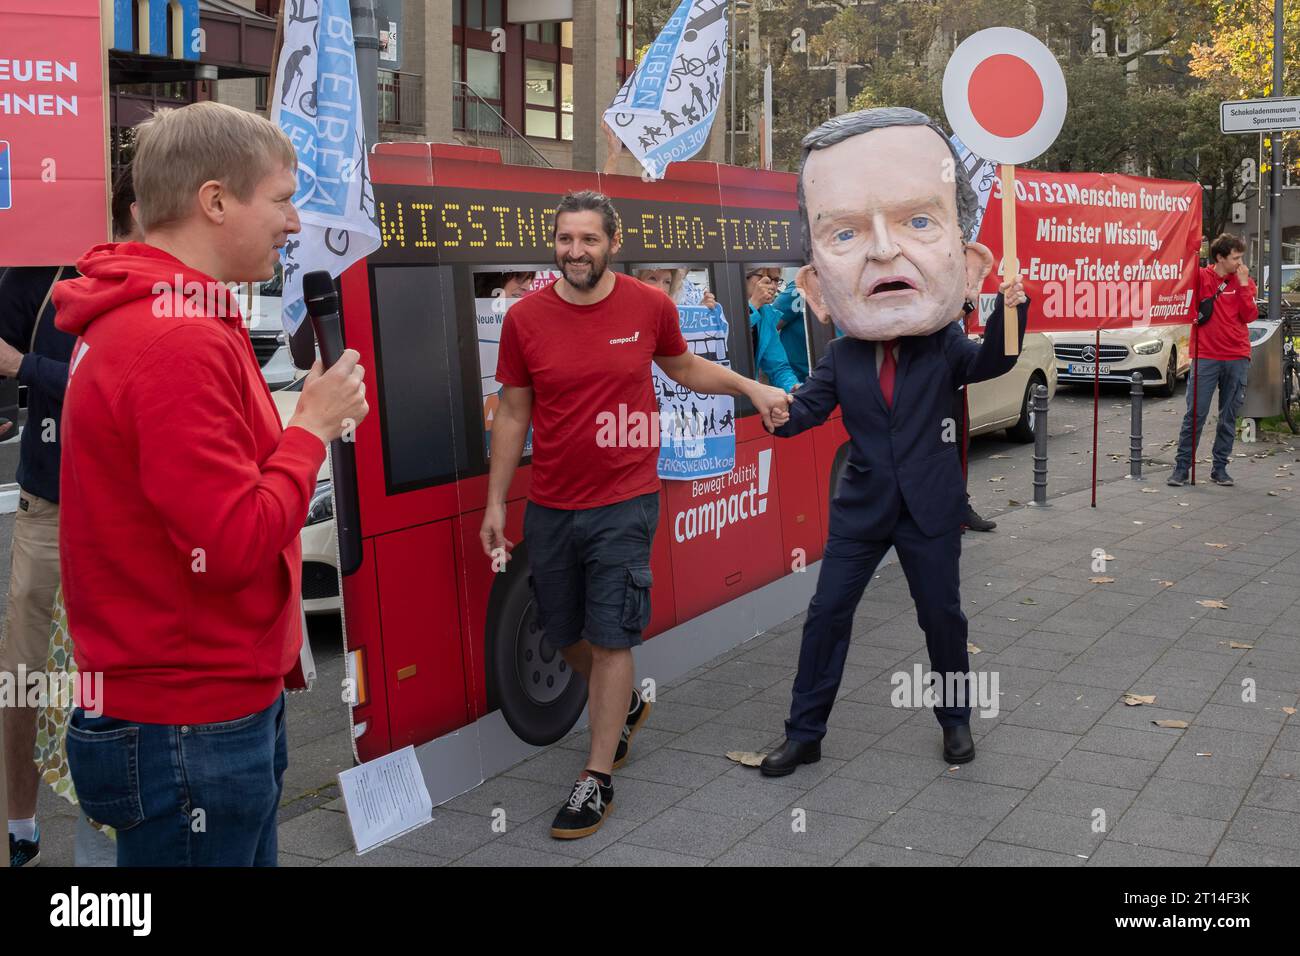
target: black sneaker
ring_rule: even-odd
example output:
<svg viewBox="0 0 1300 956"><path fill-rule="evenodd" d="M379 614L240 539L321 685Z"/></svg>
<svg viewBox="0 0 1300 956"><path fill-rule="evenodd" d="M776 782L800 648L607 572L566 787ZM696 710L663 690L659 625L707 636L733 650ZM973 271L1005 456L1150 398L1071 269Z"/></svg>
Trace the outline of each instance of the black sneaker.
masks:
<svg viewBox="0 0 1300 956"><path fill-rule="evenodd" d="M1226 469L1213 470L1209 479L1214 483L1223 486L1233 486L1234 482L1230 475L1226 472Z"/></svg>
<svg viewBox="0 0 1300 956"><path fill-rule="evenodd" d="M26 866L34 867L40 864L40 842L38 829L35 840L17 840L13 834L9 834L10 862L10 867L14 868Z"/></svg>
<svg viewBox="0 0 1300 956"><path fill-rule="evenodd" d="M1175 468L1167 478L1166 483L1171 486L1180 487L1186 485L1189 479L1188 473L1181 469Z"/></svg>
<svg viewBox="0 0 1300 956"><path fill-rule="evenodd" d="M643 700L640 694L634 693L632 706L629 712L618 743L612 768L617 769L623 766L628 757L632 739L648 718L652 706L650 702Z"/></svg>
<svg viewBox="0 0 1300 956"><path fill-rule="evenodd" d="M613 786L604 786L596 778L588 776L577 780L568 801L558 812L551 829L552 837L558 839L577 839L593 834L601 827L605 819L612 811Z"/></svg>

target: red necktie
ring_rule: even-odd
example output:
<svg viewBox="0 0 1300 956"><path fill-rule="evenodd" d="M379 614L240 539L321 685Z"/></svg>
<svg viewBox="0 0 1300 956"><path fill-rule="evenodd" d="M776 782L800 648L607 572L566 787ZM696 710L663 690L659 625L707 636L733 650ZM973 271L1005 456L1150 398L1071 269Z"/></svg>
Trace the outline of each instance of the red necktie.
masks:
<svg viewBox="0 0 1300 956"><path fill-rule="evenodd" d="M882 342L884 352L879 374L879 383L886 405L892 409L892 400L894 391L896 364L894 349L897 339Z"/></svg>

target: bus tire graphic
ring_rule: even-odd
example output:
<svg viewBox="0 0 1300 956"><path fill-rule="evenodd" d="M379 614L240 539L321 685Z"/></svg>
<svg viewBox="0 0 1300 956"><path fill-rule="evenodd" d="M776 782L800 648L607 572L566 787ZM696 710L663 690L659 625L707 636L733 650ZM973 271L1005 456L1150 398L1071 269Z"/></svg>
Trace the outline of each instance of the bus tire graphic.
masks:
<svg viewBox="0 0 1300 956"><path fill-rule="evenodd" d="M509 568L494 585L489 607L485 644L488 699L489 707L499 709L512 731L523 741L536 746L549 745L565 736L578 720L586 704L587 690L584 680L576 679L560 653L542 640L544 631L539 620L529 580L527 561L523 546L519 545L513 551Z"/></svg>

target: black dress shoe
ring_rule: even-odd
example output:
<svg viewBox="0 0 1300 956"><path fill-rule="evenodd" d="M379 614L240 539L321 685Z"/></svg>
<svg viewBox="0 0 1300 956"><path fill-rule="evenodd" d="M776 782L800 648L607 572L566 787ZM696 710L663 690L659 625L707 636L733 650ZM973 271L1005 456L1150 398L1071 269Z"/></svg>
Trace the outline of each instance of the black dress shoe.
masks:
<svg viewBox="0 0 1300 956"><path fill-rule="evenodd" d="M799 765L814 763L821 759L820 741L805 742L786 739L782 745L764 758L760 766L761 773L766 776L783 776L791 774Z"/></svg>
<svg viewBox="0 0 1300 956"><path fill-rule="evenodd" d="M985 518L978 514L969 503L967 503L965 516L962 522L963 526L977 532L990 532L996 528L996 522Z"/></svg>
<svg viewBox="0 0 1300 956"><path fill-rule="evenodd" d="M948 764L959 764L972 761L975 756L975 749L968 724L959 726L943 728L944 744L943 757Z"/></svg>

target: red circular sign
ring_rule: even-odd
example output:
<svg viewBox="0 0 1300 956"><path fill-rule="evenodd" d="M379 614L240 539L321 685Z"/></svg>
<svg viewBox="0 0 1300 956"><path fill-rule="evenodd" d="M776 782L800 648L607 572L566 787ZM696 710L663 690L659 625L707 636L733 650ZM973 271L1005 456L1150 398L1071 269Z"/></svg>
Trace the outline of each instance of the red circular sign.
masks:
<svg viewBox="0 0 1300 956"><path fill-rule="evenodd" d="M978 64L970 75L967 92L970 110L977 122L992 135L1008 138L1021 136L1033 128L1042 114L1044 95L1042 83L1036 71L1023 59L1012 54L1002 53L988 57Z"/></svg>

